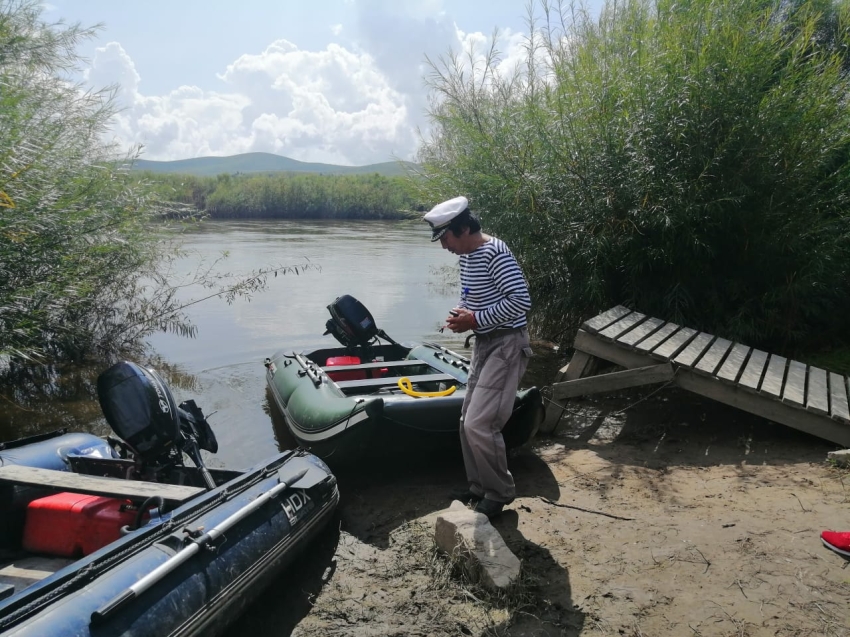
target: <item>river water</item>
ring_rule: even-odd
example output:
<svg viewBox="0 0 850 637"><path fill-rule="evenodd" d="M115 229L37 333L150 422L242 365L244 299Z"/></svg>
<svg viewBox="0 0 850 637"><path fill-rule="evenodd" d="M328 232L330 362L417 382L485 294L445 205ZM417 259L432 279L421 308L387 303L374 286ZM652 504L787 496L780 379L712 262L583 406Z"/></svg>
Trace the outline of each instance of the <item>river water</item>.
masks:
<svg viewBox="0 0 850 637"><path fill-rule="evenodd" d="M187 311L198 329L196 339L158 332L149 339L151 353L138 362L158 368L169 384L178 402L193 397L206 414L219 442L219 453L208 461L211 466L247 467L290 445L282 420L266 396L263 360L278 350L337 344L332 336L323 336L328 304L343 293L355 296L370 310L379 326L398 342L431 340L468 355L463 336L437 330L457 298L457 258L430 241L427 225L419 222L214 221L188 228L182 237L188 256L177 265L182 277L228 253L219 269L244 275L260 268L312 264L307 270L269 278L267 290L229 304L217 297L192 305ZM24 383L0 396L0 441L63 427L103 434L109 431L97 402L94 385L100 367L67 369L52 375L46 389L35 391ZM538 349L523 384L546 384L554 373L555 359ZM208 295L209 291L187 286L180 297L186 302Z"/></svg>

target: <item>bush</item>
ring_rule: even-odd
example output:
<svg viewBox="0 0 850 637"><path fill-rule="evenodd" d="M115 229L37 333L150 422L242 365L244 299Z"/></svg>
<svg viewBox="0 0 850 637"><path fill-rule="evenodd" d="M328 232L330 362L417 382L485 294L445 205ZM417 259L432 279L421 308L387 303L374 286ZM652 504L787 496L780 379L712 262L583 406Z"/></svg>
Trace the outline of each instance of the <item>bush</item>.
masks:
<svg viewBox="0 0 850 637"><path fill-rule="evenodd" d="M731 338L781 350L817 346L843 337L850 304L850 120L847 51L850 2L821 0L774 2L747 0L622 0L606 2L598 21L576 6L553 6L541 0L538 16L531 16L526 64L512 73L498 73L499 55L442 58L432 64L434 135L422 145L426 192L431 201L466 193L490 229L510 244L525 268L535 304L534 322L548 336L566 340L582 320L617 303Z"/></svg>
<svg viewBox="0 0 850 637"><path fill-rule="evenodd" d="M126 173L127 157L120 157L102 140L115 110L111 91L86 92L66 79L79 63L73 47L93 32L76 26L43 24L38 2L0 0L0 361L22 358L79 359L94 353L104 355L131 344L154 329L172 329L189 335L192 330L177 306L164 274L174 253L166 237L160 233L162 216L174 213L153 201L146 184Z"/></svg>

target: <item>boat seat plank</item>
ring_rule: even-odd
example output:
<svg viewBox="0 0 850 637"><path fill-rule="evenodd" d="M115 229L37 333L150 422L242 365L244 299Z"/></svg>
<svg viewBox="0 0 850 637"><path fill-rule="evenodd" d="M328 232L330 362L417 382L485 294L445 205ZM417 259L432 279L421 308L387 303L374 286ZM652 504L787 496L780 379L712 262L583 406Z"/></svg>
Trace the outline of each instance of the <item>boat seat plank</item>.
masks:
<svg viewBox="0 0 850 637"><path fill-rule="evenodd" d="M3 590L8 597L20 591L66 567L76 560L69 558L38 556L29 555L11 561L0 567L0 599L3 599Z"/></svg>
<svg viewBox="0 0 850 637"><path fill-rule="evenodd" d="M694 371L709 375L713 375L719 366L723 358L732 346L732 342L719 336L693 369Z"/></svg>
<svg viewBox="0 0 850 637"><path fill-rule="evenodd" d="M693 329L684 327L680 329L672 336L656 348L650 352L652 356L665 360L669 360L676 356L689 342L698 332Z"/></svg>
<svg viewBox="0 0 850 637"><path fill-rule="evenodd" d="M717 374L719 380L730 383L735 383L743 370L745 362L750 351L750 347L736 342Z"/></svg>
<svg viewBox="0 0 850 637"><path fill-rule="evenodd" d="M385 378L341 381L336 381L336 385L342 389L351 390L351 389L389 387L397 385L401 377L389 377ZM414 384L424 382L458 381L457 377L447 374L426 374L422 375L418 375L406 376Z"/></svg>
<svg viewBox="0 0 850 637"><path fill-rule="evenodd" d="M782 394L782 401L799 407L804 407L805 401L806 365L798 361L791 360L789 364L784 388Z"/></svg>
<svg viewBox="0 0 850 637"><path fill-rule="evenodd" d="M323 366L322 370L326 372L374 369L401 367L430 366L430 363L419 359L409 359L409 360L373 362L345 365Z"/></svg>
<svg viewBox="0 0 850 637"><path fill-rule="evenodd" d="M618 305L587 321L583 324L581 329L594 334L605 328L631 312L628 308Z"/></svg>
<svg viewBox="0 0 850 637"><path fill-rule="evenodd" d="M767 359L768 353L754 348L751 354L738 383L740 386L752 391L756 391L758 387Z"/></svg>
<svg viewBox="0 0 850 637"><path fill-rule="evenodd" d="M779 398L782 394L783 385L787 360L784 356L771 355L769 359L765 375L760 387L760 392L764 393L775 398Z"/></svg>
<svg viewBox="0 0 850 637"><path fill-rule="evenodd" d="M69 472L17 465L0 466L0 483L8 483L42 487L54 490L137 500L143 500L152 496L159 496L169 503L181 503L205 491L202 487L196 487L84 475Z"/></svg>
<svg viewBox="0 0 850 637"><path fill-rule="evenodd" d="M850 423L850 409L848 409L848 402L847 383L845 377L836 373L830 372L829 376L830 388L831 417Z"/></svg>
<svg viewBox="0 0 850 637"><path fill-rule="evenodd" d="M829 414L828 403L827 380L827 375L825 370L814 367L810 367L808 381L806 409L816 413L825 414Z"/></svg>
<svg viewBox="0 0 850 637"><path fill-rule="evenodd" d="M665 323L662 320L652 317L637 326L628 332L617 337L617 342L628 346L633 346L660 328Z"/></svg>
<svg viewBox="0 0 850 637"><path fill-rule="evenodd" d="M599 336L603 338L614 340L623 335L633 328L647 317L639 312L632 312L605 329L599 332Z"/></svg>
<svg viewBox="0 0 850 637"><path fill-rule="evenodd" d="M662 343L672 335L679 329L679 326L673 323L666 323L665 325L643 340L636 344L635 349L641 352L645 352L647 353Z"/></svg>
<svg viewBox="0 0 850 637"><path fill-rule="evenodd" d="M672 361L684 367L693 367L695 363L706 350L715 336L705 333L700 333L697 337L692 340Z"/></svg>

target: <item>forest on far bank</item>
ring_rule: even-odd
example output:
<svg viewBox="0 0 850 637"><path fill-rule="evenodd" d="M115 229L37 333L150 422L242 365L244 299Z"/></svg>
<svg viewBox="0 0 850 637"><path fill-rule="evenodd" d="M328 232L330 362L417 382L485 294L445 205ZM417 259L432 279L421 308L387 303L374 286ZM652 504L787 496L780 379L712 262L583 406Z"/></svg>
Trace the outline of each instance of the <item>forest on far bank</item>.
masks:
<svg viewBox="0 0 850 637"><path fill-rule="evenodd" d="M309 173L222 174L214 177L144 172L140 176L148 182L162 199L192 206L212 219L400 219L419 218L427 208L417 197L410 177L388 177L377 174L359 175L336 175Z"/></svg>

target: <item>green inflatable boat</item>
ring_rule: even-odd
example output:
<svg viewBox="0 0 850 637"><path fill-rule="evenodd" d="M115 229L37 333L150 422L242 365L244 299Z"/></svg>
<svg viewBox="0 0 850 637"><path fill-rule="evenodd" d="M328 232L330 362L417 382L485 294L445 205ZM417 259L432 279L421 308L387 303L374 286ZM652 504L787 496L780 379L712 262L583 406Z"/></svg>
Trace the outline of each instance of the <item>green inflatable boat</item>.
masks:
<svg viewBox="0 0 850 637"><path fill-rule="evenodd" d="M403 451L422 451L434 447L459 444L459 423L469 370L470 359L437 344L425 343L413 345L398 344L377 327L369 311L353 297L344 295L328 307L331 314L326 332L334 335L342 346L299 352L282 350L265 361L267 382L271 397L283 415L289 431L298 444L332 464L340 464L372 456ZM524 444L534 436L545 414L540 389L532 388L517 391L513 414L502 431L509 449Z"/></svg>

